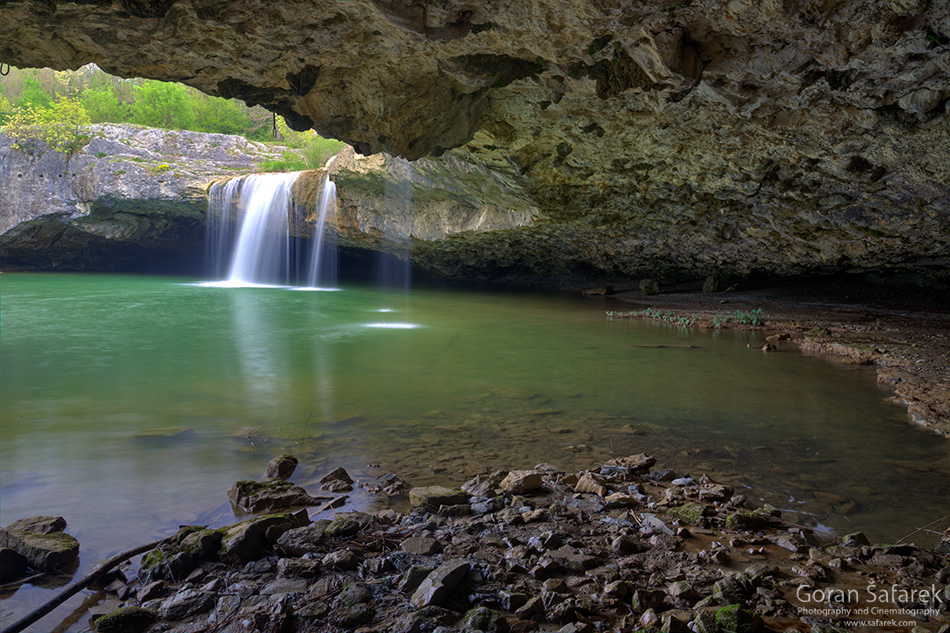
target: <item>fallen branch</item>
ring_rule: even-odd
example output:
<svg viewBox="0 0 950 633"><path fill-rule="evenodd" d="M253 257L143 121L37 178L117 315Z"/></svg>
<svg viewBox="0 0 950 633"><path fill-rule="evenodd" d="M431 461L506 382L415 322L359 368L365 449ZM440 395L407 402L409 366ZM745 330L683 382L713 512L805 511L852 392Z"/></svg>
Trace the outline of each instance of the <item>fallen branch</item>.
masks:
<svg viewBox="0 0 950 633"><path fill-rule="evenodd" d="M950 519L950 515L946 515L944 516L916 529L912 532L898 539L895 543L900 543L906 539L921 531L930 531L926 529L947 519Z"/></svg>
<svg viewBox="0 0 950 633"><path fill-rule="evenodd" d="M171 538L165 538L118 554L99 564L88 575L36 609L26 616L4 629L0 633L19 633L48 614L71 597L90 585L102 574L110 570L120 563L134 556L155 548L169 541Z"/></svg>

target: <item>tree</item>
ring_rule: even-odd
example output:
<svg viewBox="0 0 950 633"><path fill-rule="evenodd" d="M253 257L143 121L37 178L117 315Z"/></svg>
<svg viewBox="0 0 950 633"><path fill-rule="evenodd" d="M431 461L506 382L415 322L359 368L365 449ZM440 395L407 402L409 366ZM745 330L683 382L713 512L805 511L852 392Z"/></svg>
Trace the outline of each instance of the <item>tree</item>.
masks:
<svg viewBox="0 0 950 633"><path fill-rule="evenodd" d="M83 97L83 105L92 123L102 123L106 122L117 123L123 123L129 121L130 117L129 107L120 102L114 90L110 86L105 88L88 90Z"/></svg>
<svg viewBox="0 0 950 633"><path fill-rule="evenodd" d="M89 117L79 100L64 97L44 109L19 108L8 117L4 124L4 132L12 138L14 146L28 154L42 153L41 143L45 143L51 149L69 154L73 154L85 146L89 138L82 126L90 124Z"/></svg>
<svg viewBox="0 0 950 633"><path fill-rule="evenodd" d="M194 125L194 113L188 106L184 85L151 80L145 80L135 89L135 101L131 107L132 122L142 125L168 129L191 129Z"/></svg>

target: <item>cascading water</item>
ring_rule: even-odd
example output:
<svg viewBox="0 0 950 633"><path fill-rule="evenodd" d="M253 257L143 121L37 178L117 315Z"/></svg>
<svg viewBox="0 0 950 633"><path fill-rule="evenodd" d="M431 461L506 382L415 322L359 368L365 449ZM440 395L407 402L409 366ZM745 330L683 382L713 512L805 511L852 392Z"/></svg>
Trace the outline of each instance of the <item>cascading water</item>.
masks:
<svg viewBox="0 0 950 633"><path fill-rule="evenodd" d="M309 270L309 286L315 288L329 288L336 285L337 277L337 262L336 245L334 241L325 239L327 233L326 222L328 214L336 209L336 185L327 175L323 182L320 193L317 211L317 220L314 237L314 243Z"/></svg>
<svg viewBox="0 0 950 633"><path fill-rule="evenodd" d="M304 282L311 287L336 284L336 254L334 241L326 239L328 214L335 209L335 185L328 176L324 178L316 211L317 221L312 241L295 236L291 220L294 210L291 191L301 172L255 174L213 184L209 193L209 220L208 245L213 275L225 279L212 285L232 287L264 285L289 285ZM301 270L303 261L307 262L306 271Z"/></svg>

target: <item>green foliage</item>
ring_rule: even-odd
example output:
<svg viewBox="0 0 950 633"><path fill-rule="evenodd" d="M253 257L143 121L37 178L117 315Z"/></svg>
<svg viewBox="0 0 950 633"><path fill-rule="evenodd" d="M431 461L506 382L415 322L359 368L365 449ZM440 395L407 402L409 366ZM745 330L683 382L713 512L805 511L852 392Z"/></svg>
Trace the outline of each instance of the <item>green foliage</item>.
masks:
<svg viewBox="0 0 950 633"><path fill-rule="evenodd" d="M150 80L144 80L135 90L135 101L132 105L131 112L132 122L141 125L166 129L192 129L195 123L194 111L189 108L184 85Z"/></svg>
<svg viewBox="0 0 950 633"><path fill-rule="evenodd" d="M329 159L340 151L346 144L342 142L334 139L327 139L314 134L307 140L301 150L305 159L309 169L318 169L324 167Z"/></svg>
<svg viewBox="0 0 950 633"><path fill-rule="evenodd" d="M688 316L678 315L671 311L663 311L647 308L642 310L622 312L616 311L609 311L605 313L608 319L621 318L642 318L662 321L690 328L696 324L697 318L695 314ZM714 328L719 328L729 321L739 324L746 324L754 326L759 326L764 324L761 307L744 312L738 310L731 314L716 313L712 320Z"/></svg>
<svg viewBox="0 0 950 633"><path fill-rule="evenodd" d="M22 90L16 103L17 107L21 109L30 109L35 111L45 109L51 107L53 103L52 97L44 91L39 82L36 78L29 77L26 81L26 87Z"/></svg>
<svg viewBox="0 0 950 633"><path fill-rule="evenodd" d="M82 126L89 124L89 117L79 100L65 97L43 109L21 108L11 113L4 123L3 131L12 138L14 147L29 154L42 153L41 143L48 145L51 149L69 154L73 154L85 146L89 138Z"/></svg>
<svg viewBox="0 0 950 633"><path fill-rule="evenodd" d="M262 162L258 168L265 172L283 172L302 171L309 168L303 157L297 153L292 151L284 151L282 159L278 160Z"/></svg>
<svg viewBox="0 0 950 633"><path fill-rule="evenodd" d="M120 102L114 89L110 87L88 90L83 97L83 103L92 123L122 123L130 120L130 110L128 106Z"/></svg>
<svg viewBox="0 0 950 633"><path fill-rule="evenodd" d="M246 106L240 102L233 100L227 100L202 94L196 91L190 94L188 100L194 112L194 131L240 135L250 128L250 121L246 112Z"/></svg>
<svg viewBox="0 0 950 633"><path fill-rule="evenodd" d="M250 107L240 101L210 96L183 84L140 79L123 79L106 74L93 64L74 71L54 71L50 69L12 69L0 84L3 92L0 108L0 121L6 129L10 123L22 138L26 128L33 125L45 125L39 113L62 103L78 103L87 115L86 123L133 123L151 127L240 135L252 140L273 142L275 138L283 144L298 151L285 153L284 159L271 163L272 170L299 170L320 168L345 145L341 142L323 138L310 131L299 132L290 130L283 119L258 106ZM69 118L61 107L52 117L58 124ZM60 146L64 141L54 139L54 144ZM29 133L28 137L37 138L39 133ZM50 137L56 137L59 132L50 132Z"/></svg>
<svg viewBox="0 0 950 633"><path fill-rule="evenodd" d="M642 318L662 321L676 325L686 327L691 327L695 324L697 319L695 315L686 316L682 315L678 315L671 311L664 312L651 308L647 308L642 310L625 312L608 311L606 315L608 319L619 318Z"/></svg>

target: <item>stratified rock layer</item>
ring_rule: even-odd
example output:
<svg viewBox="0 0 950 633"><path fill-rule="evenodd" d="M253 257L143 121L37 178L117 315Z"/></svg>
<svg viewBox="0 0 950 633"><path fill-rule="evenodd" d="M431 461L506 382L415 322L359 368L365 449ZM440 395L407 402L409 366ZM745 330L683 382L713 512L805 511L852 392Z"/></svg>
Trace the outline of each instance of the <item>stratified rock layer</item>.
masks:
<svg viewBox="0 0 950 633"><path fill-rule="evenodd" d="M385 151L411 159L445 151L518 172L544 213L531 226L420 245L416 260L445 275L478 276L586 274L702 278L712 273L794 273L895 268L945 272L950 244L950 117L950 4L920 0L756 1L591 0L571 2L377 0L364 2L291 2L184 0L125 0L109 3L53 3L24 0L4 3L0 57L11 65L75 68L90 61L115 74L182 81L210 93L260 103L286 116L291 125L345 140L363 154Z"/></svg>
<svg viewBox="0 0 950 633"><path fill-rule="evenodd" d="M39 145L26 152L16 148L9 136L0 134L0 231L3 235L4 266L49 269L124 269L132 267L187 265L189 259L201 261L207 208L207 189L212 180L256 169L259 162L275 158L275 151L237 136L160 130L126 125L95 125L88 127L89 143L71 156Z"/></svg>

